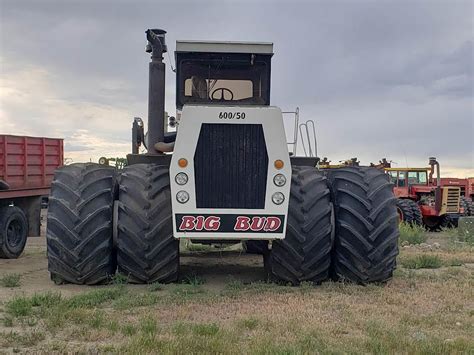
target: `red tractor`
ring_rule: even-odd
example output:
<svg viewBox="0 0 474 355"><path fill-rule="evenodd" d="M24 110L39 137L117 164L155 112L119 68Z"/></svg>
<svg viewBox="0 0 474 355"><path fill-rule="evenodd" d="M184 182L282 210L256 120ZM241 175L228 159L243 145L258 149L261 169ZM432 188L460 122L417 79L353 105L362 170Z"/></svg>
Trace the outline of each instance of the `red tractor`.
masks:
<svg viewBox="0 0 474 355"><path fill-rule="evenodd" d="M399 214L400 220L412 224L425 225L426 228L433 231L439 230L458 218L462 211L460 207L460 196L461 189L457 186L442 186L440 176L440 168L436 158L432 157L428 159L430 167L420 168L393 168L388 164L383 164L383 169L391 178L391 180L394 184L394 192L397 199L397 209Z"/></svg>
<svg viewBox="0 0 474 355"><path fill-rule="evenodd" d="M474 178L441 178L441 186L446 186L450 187L452 186L460 188L460 195L461 193L460 202L461 214L464 216L474 216Z"/></svg>

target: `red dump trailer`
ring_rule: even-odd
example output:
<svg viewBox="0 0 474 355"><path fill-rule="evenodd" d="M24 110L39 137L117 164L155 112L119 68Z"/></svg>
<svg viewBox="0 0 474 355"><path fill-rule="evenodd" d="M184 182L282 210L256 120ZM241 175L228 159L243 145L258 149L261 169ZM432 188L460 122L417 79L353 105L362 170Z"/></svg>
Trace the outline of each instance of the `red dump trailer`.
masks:
<svg viewBox="0 0 474 355"><path fill-rule="evenodd" d="M0 135L0 258L18 258L23 250L28 236L40 236L41 198L49 194L55 169L63 164L63 140L50 138L7 135Z"/></svg>

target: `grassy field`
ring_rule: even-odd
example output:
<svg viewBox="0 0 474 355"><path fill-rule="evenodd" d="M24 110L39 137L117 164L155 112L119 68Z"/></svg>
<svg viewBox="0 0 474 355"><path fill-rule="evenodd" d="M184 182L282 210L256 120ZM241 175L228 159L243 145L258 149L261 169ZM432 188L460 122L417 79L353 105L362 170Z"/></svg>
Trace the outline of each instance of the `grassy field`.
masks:
<svg viewBox="0 0 474 355"><path fill-rule="evenodd" d="M219 284L213 283L212 272L204 275L188 273L179 284L138 286L128 285L123 277L117 277L110 286L84 287L72 294L65 295L60 286L48 283L43 291L31 293L23 291L25 274L12 272L0 274L0 288L8 289L8 296L0 297L0 352L49 352L158 353L216 353L289 354L326 353L410 353L418 354L474 353L474 248L471 242L461 242L453 231L431 234L420 231L403 231L398 268L392 281L384 285L359 286L351 284L328 282L318 286L304 284L299 287L281 286L261 281L245 282L233 271ZM200 251L203 265L210 258L225 258L225 252ZM246 268L245 259L240 268Z"/></svg>

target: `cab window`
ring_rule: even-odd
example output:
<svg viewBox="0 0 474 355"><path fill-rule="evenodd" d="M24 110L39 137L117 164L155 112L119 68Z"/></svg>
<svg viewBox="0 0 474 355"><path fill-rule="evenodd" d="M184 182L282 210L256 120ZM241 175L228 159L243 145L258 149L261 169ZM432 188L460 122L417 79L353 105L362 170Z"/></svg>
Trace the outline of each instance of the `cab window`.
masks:
<svg viewBox="0 0 474 355"><path fill-rule="evenodd" d="M396 171L389 171L390 180L393 184L397 185L398 172Z"/></svg>
<svg viewBox="0 0 474 355"><path fill-rule="evenodd" d="M418 184L418 174L419 173L410 171L409 173L408 171L408 184L411 185Z"/></svg>
<svg viewBox="0 0 474 355"><path fill-rule="evenodd" d="M401 187L405 187L406 185L405 179L406 177L406 172L404 171L400 171L398 174L398 186Z"/></svg>

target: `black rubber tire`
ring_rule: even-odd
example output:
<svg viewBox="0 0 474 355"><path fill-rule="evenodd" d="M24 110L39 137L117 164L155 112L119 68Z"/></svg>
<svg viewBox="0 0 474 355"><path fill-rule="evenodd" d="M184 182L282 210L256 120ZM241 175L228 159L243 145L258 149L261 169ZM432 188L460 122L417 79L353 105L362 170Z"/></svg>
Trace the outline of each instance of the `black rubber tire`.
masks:
<svg viewBox="0 0 474 355"><path fill-rule="evenodd" d="M325 175L312 167L293 167L286 234L284 240L275 240L272 244L272 249L270 253L264 256L265 268L271 279L275 281L289 283L297 285L304 281L308 282L319 283L328 278L331 261L331 250L333 242L333 209L330 199L330 193Z"/></svg>
<svg viewBox="0 0 474 355"><path fill-rule="evenodd" d="M435 232L439 232L446 228L448 228L452 220L451 219L449 215L445 214L446 215L427 217L423 218L423 223L425 227L428 231Z"/></svg>
<svg viewBox="0 0 474 355"><path fill-rule="evenodd" d="M408 224L413 224L414 220L414 213L411 203L410 205L411 200L407 199L402 199L398 198L396 203L398 215L399 215L399 223L404 222Z"/></svg>
<svg viewBox="0 0 474 355"><path fill-rule="evenodd" d="M474 214L473 204L471 200L463 196L461 196L460 201L460 207L462 207L464 209L463 216L473 216Z"/></svg>
<svg viewBox="0 0 474 355"><path fill-rule="evenodd" d="M396 199L393 193L393 186L389 181L388 175L375 168L363 167L345 167L328 171L335 208L336 232L332 267L333 275L337 278L360 284L367 284L373 282L385 282L391 278L396 267L396 258L398 254L399 220L396 205Z"/></svg>
<svg viewBox="0 0 474 355"><path fill-rule="evenodd" d="M257 254L262 255L268 251L268 241L264 240L246 240L248 241L243 241L242 244L244 249L247 254Z"/></svg>
<svg viewBox="0 0 474 355"><path fill-rule="evenodd" d="M151 164L138 164L125 167L120 177L118 215L117 255L118 269L120 273L128 277L128 281L132 283L152 283L156 282L167 283L177 281L179 270L179 241L173 237L173 233L170 182L168 167Z"/></svg>
<svg viewBox="0 0 474 355"><path fill-rule="evenodd" d="M78 163L62 167L56 170L52 185L47 218L47 240L48 268L51 274L51 279L57 283L69 283L90 285L104 283L115 273L116 267L113 251L112 230L112 214L114 199L116 179L116 169L92 163Z"/></svg>
<svg viewBox="0 0 474 355"><path fill-rule="evenodd" d="M28 235L28 221L25 214L21 208L14 206L5 206L0 208L0 258L5 259L16 259L21 255L25 247Z"/></svg>
<svg viewBox="0 0 474 355"><path fill-rule="evenodd" d="M408 200L412 208L413 217L412 224L420 226L422 226L423 222L423 218L421 210L417 202L416 202L412 200Z"/></svg>

